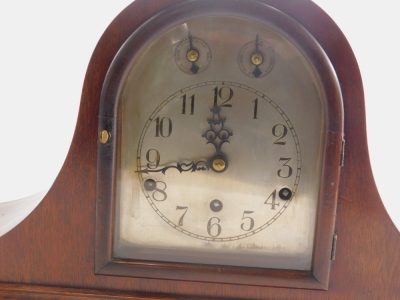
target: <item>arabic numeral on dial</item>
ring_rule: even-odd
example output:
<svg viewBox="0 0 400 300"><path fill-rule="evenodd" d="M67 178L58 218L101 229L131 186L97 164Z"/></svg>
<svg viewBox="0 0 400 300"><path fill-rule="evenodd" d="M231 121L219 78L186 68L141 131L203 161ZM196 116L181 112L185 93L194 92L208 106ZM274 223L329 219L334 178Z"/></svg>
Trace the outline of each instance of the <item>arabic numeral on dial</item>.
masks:
<svg viewBox="0 0 400 300"><path fill-rule="evenodd" d="M286 126L281 124L276 124L272 129L272 133L275 137L279 138L274 142L274 144L281 145L286 145L286 141L280 141L287 135L288 131L288 130Z"/></svg>
<svg viewBox="0 0 400 300"><path fill-rule="evenodd" d="M194 107L195 99L195 95L193 95L189 98L190 100L190 115L194 115ZM182 114L186 114L186 106L187 98L186 94L182 96Z"/></svg>
<svg viewBox="0 0 400 300"><path fill-rule="evenodd" d="M276 190L274 190L271 194L266 200L264 203L265 204L271 205L271 209L274 210L275 210L275 206L279 206L279 203L276 203Z"/></svg>
<svg viewBox="0 0 400 300"><path fill-rule="evenodd" d="M155 169L159 166L160 160L160 156L159 152L155 149L151 149L147 151L146 156L147 162L148 160L147 167L149 169Z"/></svg>
<svg viewBox="0 0 400 300"><path fill-rule="evenodd" d="M179 219L178 225L181 226L183 226L183 221L184 217L187 212L188 208L186 205L186 207L180 206L178 206L177 205L176 210L184 210L184 212Z"/></svg>
<svg viewBox="0 0 400 300"><path fill-rule="evenodd" d="M223 107L232 107L232 103L227 103L232 99L233 95L233 91L231 88L227 87L223 87L219 88L218 86L213 89L214 93L214 106ZM220 99L223 101L222 104L218 105L218 100Z"/></svg>
<svg viewBox="0 0 400 300"><path fill-rule="evenodd" d="M288 164L291 159L292 158L280 158L280 162L284 161L284 163L281 169L279 169L277 173L279 177L284 178L288 178L292 176L293 171L292 167L288 165Z"/></svg>
<svg viewBox="0 0 400 300"><path fill-rule="evenodd" d="M153 193L152 194L152 198L156 201L160 201L158 202L164 201L167 199L167 195L165 191L167 187L166 183L165 183L161 181L156 181L156 188L155 188ZM162 186L162 188L158 187L161 186Z"/></svg>
<svg viewBox="0 0 400 300"><path fill-rule="evenodd" d="M258 98L257 98L253 101L254 105L254 110L253 119L257 119L258 109Z"/></svg>
<svg viewBox="0 0 400 300"><path fill-rule="evenodd" d="M253 229L254 227L254 219L248 216L244 216L246 215L254 213L254 211L244 211L242 218L243 223L241 225L241 229L245 231L249 231Z"/></svg>
<svg viewBox="0 0 400 300"><path fill-rule="evenodd" d="M219 236L221 234L221 230L220 219L217 217L213 217L208 221L207 226L207 231L210 236L215 237Z"/></svg>
<svg viewBox="0 0 400 300"><path fill-rule="evenodd" d="M170 136L172 132L172 122L170 118L164 117L160 119L160 117L157 117L154 121L156 124L156 132L155 137L160 137L160 136L165 138Z"/></svg>

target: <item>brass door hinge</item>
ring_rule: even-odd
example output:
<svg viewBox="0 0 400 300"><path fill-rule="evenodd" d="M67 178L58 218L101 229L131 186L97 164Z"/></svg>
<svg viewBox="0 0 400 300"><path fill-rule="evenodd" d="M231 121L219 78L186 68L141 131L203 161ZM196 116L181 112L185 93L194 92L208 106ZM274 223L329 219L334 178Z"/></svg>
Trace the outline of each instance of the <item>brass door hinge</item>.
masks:
<svg viewBox="0 0 400 300"><path fill-rule="evenodd" d="M332 245L331 256L331 260L335 260L336 254L336 249L337 239L338 237L336 233L333 236Z"/></svg>
<svg viewBox="0 0 400 300"><path fill-rule="evenodd" d="M341 167L345 166L344 165L344 161L345 147L345 140L344 136L343 136L341 148L340 166Z"/></svg>

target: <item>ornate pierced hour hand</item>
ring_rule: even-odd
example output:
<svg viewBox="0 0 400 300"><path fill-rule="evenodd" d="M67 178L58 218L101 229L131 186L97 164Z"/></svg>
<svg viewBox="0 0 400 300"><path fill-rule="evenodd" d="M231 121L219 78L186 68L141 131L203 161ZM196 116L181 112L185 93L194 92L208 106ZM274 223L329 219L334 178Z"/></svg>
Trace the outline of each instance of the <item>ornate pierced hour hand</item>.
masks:
<svg viewBox="0 0 400 300"><path fill-rule="evenodd" d="M202 160L195 163L196 162L184 163L177 163L174 165L166 166L162 168L154 169L149 167L145 169L137 171L134 172L139 173L146 173L144 174L160 172L163 174L169 169L177 169L180 173L185 172L205 171L210 169L211 168L210 161L206 161Z"/></svg>
<svg viewBox="0 0 400 300"><path fill-rule="evenodd" d="M154 169L149 167L135 172L136 173L142 173L147 174L152 173L156 173L160 172L165 175L166 171L169 169L177 169L180 173L187 172L206 171L211 169L216 172L220 173L226 170L228 165L228 162L226 158L222 156L215 156L207 161L202 160L197 162L183 163L175 163L177 164Z"/></svg>

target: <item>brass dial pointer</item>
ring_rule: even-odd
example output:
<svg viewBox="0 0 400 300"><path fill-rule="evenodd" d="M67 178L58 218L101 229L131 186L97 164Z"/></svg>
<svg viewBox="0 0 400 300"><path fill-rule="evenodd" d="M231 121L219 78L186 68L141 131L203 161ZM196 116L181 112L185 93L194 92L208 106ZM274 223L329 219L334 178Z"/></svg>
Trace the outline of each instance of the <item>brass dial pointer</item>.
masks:
<svg viewBox="0 0 400 300"><path fill-rule="evenodd" d="M196 63L196 62L199 58L199 53L193 46L193 39L190 33L189 34L188 38L189 40L190 48L187 53L186 56L189 62L190 61L192 64L190 71L191 70L193 74L197 74L198 70L199 72L199 68Z"/></svg>
<svg viewBox="0 0 400 300"><path fill-rule="evenodd" d="M255 67L254 71L252 73L257 79L262 73L260 69L259 70L259 65L263 64L264 58L261 52L258 47L259 40L258 39L258 35L256 36L255 45L255 51L252 55L251 58L251 62Z"/></svg>

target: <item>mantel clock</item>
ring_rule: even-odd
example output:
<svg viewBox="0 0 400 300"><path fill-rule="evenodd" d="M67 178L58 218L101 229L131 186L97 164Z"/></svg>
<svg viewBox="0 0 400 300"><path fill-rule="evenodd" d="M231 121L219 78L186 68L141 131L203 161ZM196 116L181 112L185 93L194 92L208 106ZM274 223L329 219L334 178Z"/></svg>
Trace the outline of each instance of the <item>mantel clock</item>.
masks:
<svg viewBox="0 0 400 300"><path fill-rule="evenodd" d="M0 241L0 247L8 253L1 260L0 295L41 295L46 298L55 295L75 299L83 295L88 298L179 299L233 298L246 299L360 299L370 298L391 299L399 292L399 234L385 212L372 178L366 146L362 86L356 61L344 36L329 17L311 1L237 0L189 0L147 1L137 0L124 10L107 29L94 53L86 76L76 134L65 165L53 187L37 210L22 224ZM14 272L18 264L11 257L30 258L25 273ZM63 239L54 229L42 234L50 215L59 220L53 225L64 233ZM8 251L18 244L25 246L16 253ZM34 227L33 233L28 239L23 233Z"/></svg>

